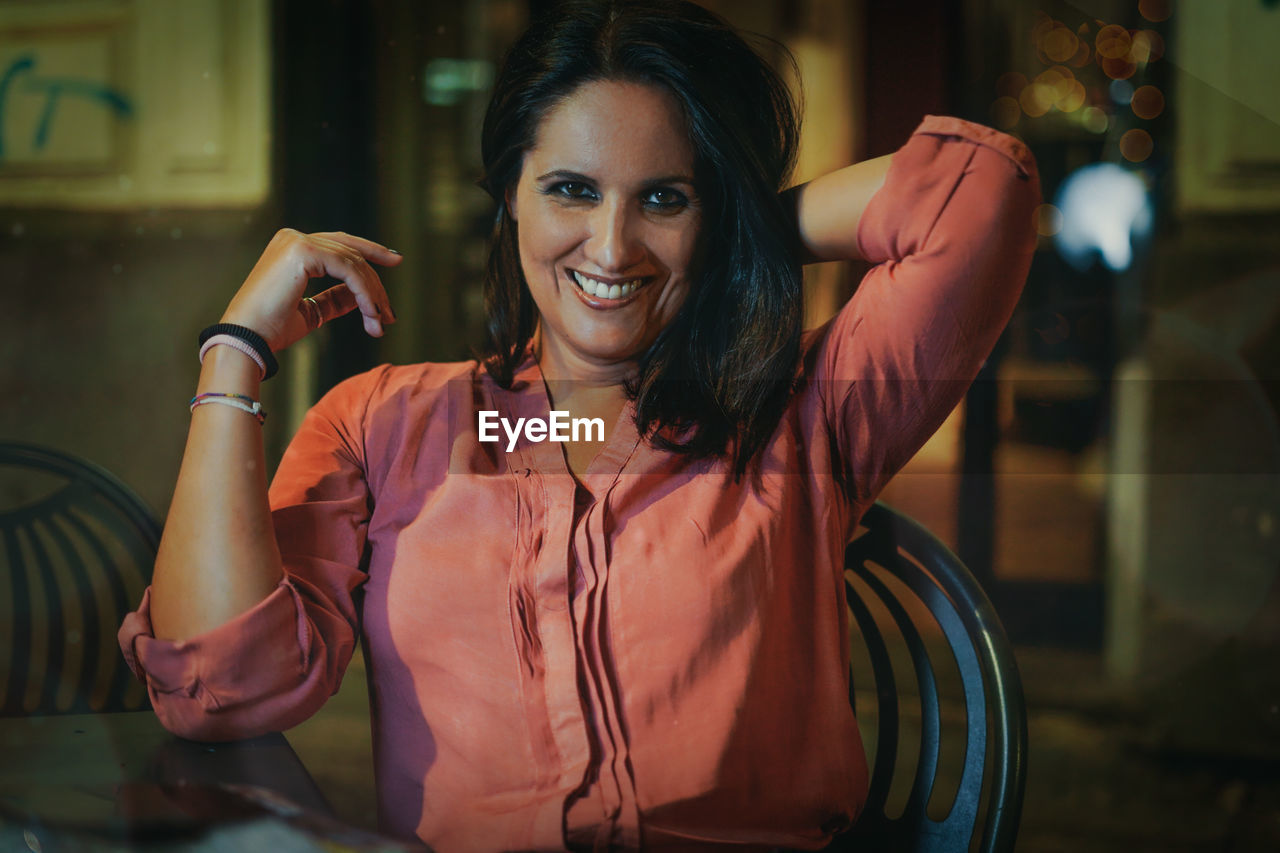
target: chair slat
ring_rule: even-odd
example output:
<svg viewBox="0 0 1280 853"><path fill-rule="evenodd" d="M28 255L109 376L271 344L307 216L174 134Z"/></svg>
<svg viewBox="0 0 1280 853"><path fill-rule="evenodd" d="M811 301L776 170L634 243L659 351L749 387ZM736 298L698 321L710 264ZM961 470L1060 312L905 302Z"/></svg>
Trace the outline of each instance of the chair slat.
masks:
<svg viewBox="0 0 1280 853"><path fill-rule="evenodd" d="M970 637L976 660L959 659L963 684L986 684L997 701L986 703L994 719L984 729L990 737L993 755L989 775L990 807L979 850L1011 850L1020 816L1025 779L1025 758L1027 747L1025 702L1014 656L994 608L980 586L955 555L921 525L883 506L895 540L931 574L934 584L954 605L951 611L963 626L963 631ZM981 791L972 791L975 801ZM979 724L978 720L971 720L971 726Z"/></svg>
<svg viewBox="0 0 1280 853"><path fill-rule="evenodd" d="M66 642L66 629L58 580L39 523L34 522L23 527L22 532L32 556L33 578L40 583L43 592L47 625L43 632L46 651L45 671L38 677L40 685L37 709L51 709L55 707L59 685L61 681Z"/></svg>
<svg viewBox="0 0 1280 853"><path fill-rule="evenodd" d="M861 522L866 531L850 542L846 552L846 594L854 622L871 659L878 690L882 682L891 685L892 699L880 693L881 728L866 806L841 848L946 853L968 850L980 822L983 827L978 849L984 853L1009 853L1016 837L1025 780L1026 714L1016 663L995 611L976 581L955 555L919 524L879 502L868 510ZM911 612L884 577L890 574L926 608L940 629L961 679L966 717L959 787L944 819L929 819L926 806L935 786L942 735L936 668ZM879 599L908 650L920 692L922 717L921 746L906 810L892 821L883 813L896 763L880 759L887 752L896 757L899 737L897 679L882 631L857 590ZM979 815L984 785L989 793L985 815ZM885 736L885 713L894 715ZM990 741L992 758L986 760Z"/></svg>
<svg viewBox="0 0 1280 853"><path fill-rule="evenodd" d="M911 617L898 599L877 576L864 565L858 571L866 585L878 595L888 611L907 646L915 672L921 705L921 741L912 785L903 819L928 821L927 806L936 778L941 736L941 724L936 675L925 644Z"/></svg>
<svg viewBox="0 0 1280 853"><path fill-rule="evenodd" d="M79 541L69 512L63 511L50 518L47 523L54 532L50 537L59 549L73 583L73 588L64 594L75 598L80 611L83 627L81 642L82 651L79 669L74 679L75 698L69 710L89 710L98 668L97 644L102 642L104 633L99 616L99 609L94 590L91 573L82 556L82 552L91 548L80 536Z"/></svg>
<svg viewBox="0 0 1280 853"><path fill-rule="evenodd" d="M846 581L847 600L871 660L878 705L876 755L871 773L865 811L873 815L882 815L886 805L891 782L895 771L899 727L898 694L891 660L875 619L850 584Z"/></svg>
<svg viewBox="0 0 1280 853"><path fill-rule="evenodd" d="M7 715L21 714L23 707L29 669L29 656L33 641L33 629L31 617L32 602L28 580L20 544L20 524L5 524L2 530L5 552L9 568L12 614L12 659L10 663L7 683L0 712Z"/></svg>
<svg viewBox="0 0 1280 853"><path fill-rule="evenodd" d="M47 714L90 710L111 711L148 707L146 697L134 685L115 643L114 627L103 619L119 620L130 610L130 599L149 579L160 536L160 526L138 497L104 469L66 454L32 445L0 443L0 467L53 474L66 479L66 486L25 505L0 512L0 523L13 611L11 660L0 662L0 677L8 669L0 715ZM78 666L68 658L68 609L73 602L82 612L83 646ZM38 639L47 647L42 671L33 670L31 652ZM65 683L75 689L70 706L58 707L60 690ZM44 592L45 610L33 614L35 583ZM25 707L25 695L39 683L37 707Z"/></svg>
<svg viewBox="0 0 1280 853"><path fill-rule="evenodd" d="M97 577L90 583L95 590L106 589L111 597L112 611L122 615L129 610L128 598L123 579L125 569L107 549L101 538L93 532L80 513L82 512L96 520L102 515L102 511L96 502L86 502L76 506L76 512L69 512L66 517L68 522L93 553ZM103 703L104 707L124 708L124 698L132 676L118 653L111 655L111 665L104 677L95 678L95 686L105 681L106 685ZM99 642L112 642L115 634L107 638L99 638Z"/></svg>

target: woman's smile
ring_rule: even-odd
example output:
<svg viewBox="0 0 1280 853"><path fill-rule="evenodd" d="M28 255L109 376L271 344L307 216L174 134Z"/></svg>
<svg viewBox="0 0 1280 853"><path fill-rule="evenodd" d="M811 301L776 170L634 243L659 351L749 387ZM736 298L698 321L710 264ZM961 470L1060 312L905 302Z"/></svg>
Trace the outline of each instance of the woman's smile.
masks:
<svg viewBox="0 0 1280 853"><path fill-rule="evenodd" d="M599 81L582 85L545 115L539 126L534 146L525 152L521 176L507 203L517 227L521 267L540 316L539 339L543 370L565 379L598 376L600 371L625 372L675 318L689 293L702 218L693 175L693 152L679 105L666 90L636 83Z"/></svg>
<svg viewBox="0 0 1280 853"><path fill-rule="evenodd" d="M608 309L619 307L630 302L632 297L649 281L644 278L636 278L622 279L597 277L584 274L575 270L568 270L568 274L587 304L595 308Z"/></svg>

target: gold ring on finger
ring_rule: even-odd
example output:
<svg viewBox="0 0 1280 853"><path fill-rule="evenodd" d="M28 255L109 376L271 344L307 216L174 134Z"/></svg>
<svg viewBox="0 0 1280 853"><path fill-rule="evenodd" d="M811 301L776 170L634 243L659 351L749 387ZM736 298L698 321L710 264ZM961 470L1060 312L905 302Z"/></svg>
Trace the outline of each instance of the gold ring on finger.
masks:
<svg viewBox="0 0 1280 853"><path fill-rule="evenodd" d="M307 296L300 301L299 309L303 314L308 328L314 330L319 328L323 322L323 315L319 305L314 298Z"/></svg>

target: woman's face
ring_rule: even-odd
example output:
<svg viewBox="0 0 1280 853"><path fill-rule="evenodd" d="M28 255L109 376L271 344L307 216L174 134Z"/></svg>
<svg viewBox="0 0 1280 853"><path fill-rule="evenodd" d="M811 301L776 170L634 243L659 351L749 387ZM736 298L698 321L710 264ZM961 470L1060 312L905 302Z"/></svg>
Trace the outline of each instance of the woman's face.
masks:
<svg viewBox="0 0 1280 853"><path fill-rule="evenodd" d="M509 206L517 227L521 266L540 314L541 364L563 376L628 367L674 318L688 294L700 224L700 205L693 186L694 155L677 102L665 90L632 82L598 81L582 85L542 117L534 146L525 153L521 174Z"/></svg>

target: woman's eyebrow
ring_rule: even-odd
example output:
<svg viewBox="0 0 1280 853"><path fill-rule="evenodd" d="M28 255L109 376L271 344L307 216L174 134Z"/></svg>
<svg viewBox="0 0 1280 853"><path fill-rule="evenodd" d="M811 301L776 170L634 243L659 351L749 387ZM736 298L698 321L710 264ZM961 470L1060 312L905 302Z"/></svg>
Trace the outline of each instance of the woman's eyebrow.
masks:
<svg viewBox="0 0 1280 853"><path fill-rule="evenodd" d="M567 180L584 183L595 183L594 179L580 173L562 169L557 169L539 176L536 180L540 182L551 179Z"/></svg>
<svg viewBox="0 0 1280 853"><path fill-rule="evenodd" d="M678 184L682 183L692 186L696 183L692 177L684 175L669 175L645 180L645 186L652 186L668 184Z"/></svg>
<svg viewBox="0 0 1280 853"><path fill-rule="evenodd" d="M556 179L592 184L598 183L595 179L584 174L564 169L556 169L537 177L536 181L541 182ZM646 187L674 184L684 184L694 186L693 178L686 175L674 174L646 179L642 185Z"/></svg>

